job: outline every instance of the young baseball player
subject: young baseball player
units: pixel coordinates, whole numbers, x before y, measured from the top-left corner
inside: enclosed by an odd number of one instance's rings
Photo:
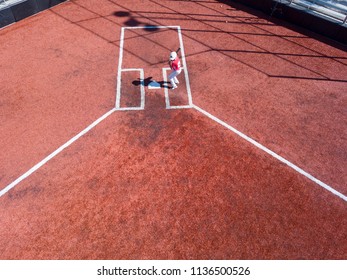
[[[177,84],[179,84],[177,77],[181,72],[181,65],[180,60],[176,52],[171,52],[170,55],[170,59],[169,64],[172,71],[169,76],[169,79],[171,83],[172,87],[171,89],[173,89],[177,88]]]

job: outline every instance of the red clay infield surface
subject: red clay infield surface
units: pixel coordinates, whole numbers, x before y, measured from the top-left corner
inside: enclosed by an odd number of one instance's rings
[[[347,140],[346,95],[347,53],[340,45],[240,5],[227,5],[214,0],[198,1],[145,1],[86,0],[67,2],[0,30],[0,69],[1,73],[0,106],[0,191],[4,190],[29,170],[97,120],[97,124],[0,197],[0,259],[347,259],[347,205],[344,199],[347,194]],[[193,106],[187,109],[166,109],[164,74],[170,50],[178,49],[179,43],[177,29],[153,28],[147,26],[180,26],[183,41]],[[237,135],[195,108],[200,108],[258,142],[340,193],[334,194]],[[115,110],[119,61],[122,57],[122,69],[142,68],[146,82],[141,82],[138,71],[122,72],[120,88],[122,95],[121,108],[140,106],[140,88],[145,85],[145,108],[141,110]],[[172,105],[184,105],[189,103],[186,77],[182,71],[178,90],[167,92]],[[147,89],[151,78],[162,84],[160,89]],[[125,30],[123,40],[121,34],[121,27],[133,28]]]

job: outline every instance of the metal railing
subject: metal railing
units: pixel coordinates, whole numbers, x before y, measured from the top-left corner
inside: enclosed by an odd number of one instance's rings
[[[278,2],[299,6],[306,9],[310,11],[332,19],[343,24],[347,24],[347,0],[282,0]]]
[[[0,0],[0,7],[2,6],[6,7],[8,6],[12,6],[18,3],[26,1],[27,0]]]

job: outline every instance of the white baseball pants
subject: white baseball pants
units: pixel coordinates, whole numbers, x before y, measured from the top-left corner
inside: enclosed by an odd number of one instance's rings
[[[168,77],[170,81],[173,88],[175,88],[178,86],[175,84],[180,82],[178,81],[177,77],[181,72],[182,70],[181,69],[177,71],[175,69],[173,72],[172,71]]]

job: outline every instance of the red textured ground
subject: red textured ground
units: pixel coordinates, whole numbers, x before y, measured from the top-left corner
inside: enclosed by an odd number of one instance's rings
[[[347,259],[347,203],[194,109],[166,110],[164,90],[146,90],[146,109],[139,111],[116,111],[0,198],[0,259]],[[115,102],[121,26],[181,25],[194,104],[249,136],[346,196],[347,192],[347,142],[346,93],[347,53],[340,45],[233,3],[227,5],[214,0],[198,1],[146,1],[86,0],[68,2],[0,30],[0,68],[1,72],[0,105],[0,191],[112,108]],[[124,39],[124,67],[143,67],[146,75],[161,81],[169,49],[174,44],[170,32],[137,30]],[[137,95],[139,85],[130,73],[123,81],[122,90],[133,90]]]

